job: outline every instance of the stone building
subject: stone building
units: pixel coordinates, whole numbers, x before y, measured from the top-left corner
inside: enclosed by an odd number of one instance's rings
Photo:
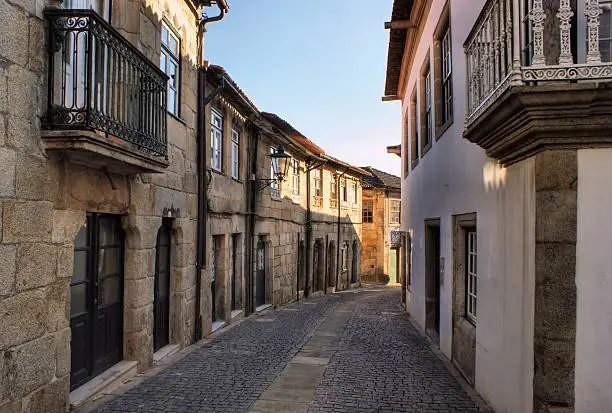
[[[362,204],[362,243],[361,266],[362,280],[367,282],[401,284],[403,275],[402,268],[403,251],[402,238],[403,234],[400,230],[401,200],[401,178],[370,167],[362,167],[371,174],[363,177],[362,182],[363,189]]]
[[[385,99],[402,101],[402,229],[408,234],[412,285],[406,289],[407,307],[420,326],[438,342],[441,350],[498,412],[609,412],[612,401],[611,303],[612,267],[610,260],[612,195],[605,189],[612,178],[612,145],[609,125],[612,102],[611,37],[612,17],[610,2],[601,0],[550,1],[470,0],[470,8],[461,0],[394,0],[391,21],[385,24],[390,31]]]
[[[194,341],[196,328],[196,242],[198,207],[197,199],[198,29],[215,18],[201,20],[201,6],[217,3],[221,18],[227,7],[226,1],[146,0],[136,2],[81,0],[0,1],[0,410],[12,412],[59,412],[81,403],[95,392],[152,365],[158,359]]]
[[[361,169],[350,165],[325,153],[323,149],[318,146],[277,115],[264,112],[264,117],[278,133],[283,134],[286,138],[305,149],[297,169],[292,167],[287,182],[283,182],[285,198],[295,201],[299,195],[301,208],[305,214],[299,242],[294,242],[293,246],[298,248],[296,268],[298,268],[298,290],[301,295],[317,295],[358,286],[360,282],[361,224],[361,178],[369,173]]]

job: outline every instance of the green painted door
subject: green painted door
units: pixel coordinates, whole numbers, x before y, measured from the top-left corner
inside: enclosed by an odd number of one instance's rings
[[[389,259],[389,282],[392,283],[398,283],[397,260],[397,251],[396,249],[392,249],[390,250]]]

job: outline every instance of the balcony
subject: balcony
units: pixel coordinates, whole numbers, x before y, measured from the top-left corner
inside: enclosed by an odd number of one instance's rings
[[[48,106],[42,134],[47,150],[59,152],[72,162],[125,175],[143,172],[163,172],[168,165],[167,151],[166,100],[167,76],[96,13],[90,10],[71,10],[58,9],[45,11],[49,29],[49,51]]]
[[[608,119],[612,110],[612,70],[611,53],[612,43],[608,34],[600,36],[599,29],[602,18],[609,31],[611,17],[610,4],[593,0],[487,0],[464,45],[467,69],[467,104],[464,137],[484,148],[488,154],[505,164],[517,162],[547,148],[571,148],[609,146],[612,142],[608,126]]]
[[[318,196],[316,195],[314,196],[313,197],[313,207],[320,208],[322,208],[323,204],[323,200],[322,196]]]

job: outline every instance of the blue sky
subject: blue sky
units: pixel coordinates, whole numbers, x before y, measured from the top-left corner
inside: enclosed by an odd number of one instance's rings
[[[372,166],[400,176],[400,158],[386,153],[386,146],[400,143],[400,106],[398,102],[380,102],[384,89],[388,33],[384,28],[384,22],[390,20],[392,1],[340,0],[229,0],[230,10],[224,20],[208,25],[205,41],[205,56],[211,63],[223,66],[261,110],[276,113],[322,147],[330,154],[358,166]],[[218,15],[218,9],[207,9],[210,15]]]

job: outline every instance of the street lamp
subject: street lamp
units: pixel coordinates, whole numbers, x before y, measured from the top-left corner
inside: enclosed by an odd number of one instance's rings
[[[291,156],[285,153],[284,147],[281,145],[275,148],[271,148],[271,152],[269,156],[271,160],[272,170],[272,175],[270,179],[253,179],[254,181],[259,182],[264,184],[258,186],[258,190],[260,191],[275,182],[282,182],[287,174],[290,164]]]

